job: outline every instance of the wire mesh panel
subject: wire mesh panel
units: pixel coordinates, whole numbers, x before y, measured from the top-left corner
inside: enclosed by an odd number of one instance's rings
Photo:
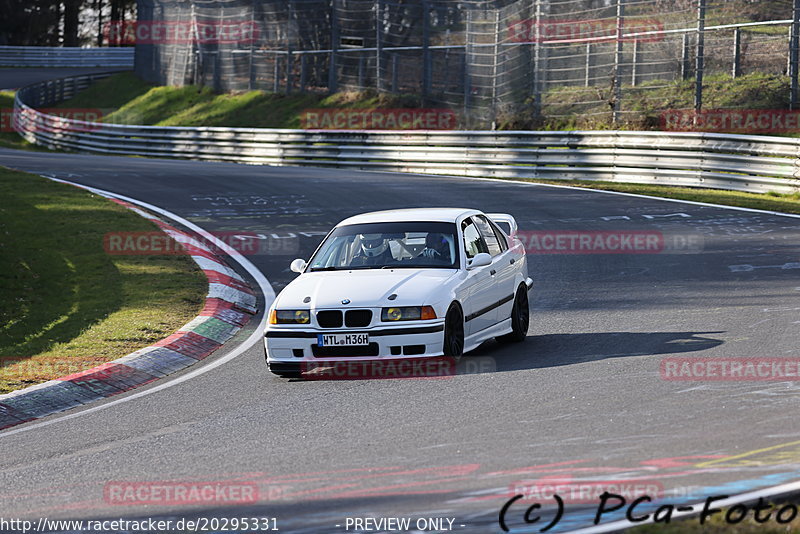
[[[615,124],[639,125],[654,120],[652,109],[692,109],[717,105],[728,80],[758,73],[782,79],[775,83],[789,84],[791,5],[782,0],[758,9],[747,0],[139,0],[136,72],[147,80],[170,85],[201,84],[222,91],[258,89],[277,92],[331,92],[370,89],[382,92],[415,95],[421,105],[449,107],[458,113],[463,127],[588,127]]]

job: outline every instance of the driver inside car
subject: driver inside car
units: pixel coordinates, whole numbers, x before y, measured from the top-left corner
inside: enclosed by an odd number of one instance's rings
[[[428,233],[425,240],[426,246],[421,252],[420,257],[445,263],[451,263],[450,244],[444,234],[431,232],[433,233]]]
[[[388,240],[381,234],[362,234],[359,236],[360,242],[360,251],[353,257],[350,266],[380,266],[392,263],[396,261],[391,251]]]

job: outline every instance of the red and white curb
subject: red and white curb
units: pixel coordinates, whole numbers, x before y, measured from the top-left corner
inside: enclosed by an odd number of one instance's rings
[[[93,368],[0,396],[0,430],[126,392],[188,367],[207,357],[237,333],[257,312],[255,294],[241,276],[232,269],[210,248],[192,236],[129,203],[112,197],[107,197],[112,201],[128,208],[153,222],[174,239],[180,242],[205,274],[209,282],[209,289],[204,308],[197,317],[166,338],[152,345],[118,359]]]

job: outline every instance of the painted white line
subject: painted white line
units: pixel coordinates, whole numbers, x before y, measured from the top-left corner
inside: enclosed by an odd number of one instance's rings
[[[759,209],[725,205],[653,196],[615,191],[611,191],[584,187],[556,184],[551,184],[509,179],[490,178],[466,176],[431,174],[407,173],[401,173],[389,171],[363,171],[387,174],[412,176],[429,178],[434,177],[449,178],[463,180],[486,181],[497,183],[510,183],[531,186],[545,187],[567,189],[575,191],[587,191],[606,194],[626,196],[630,197],[693,205],[772,215],[800,219],[800,214],[793,214]],[[637,185],[635,184],[621,183],[625,185]]]
[[[723,500],[713,501],[710,506],[710,509],[718,509],[732,506],[738,504],[755,500],[793,492],[800,490],[800,481],[780,485],[753,491],[730,497]],[[575,530],[565,531],[571,534],[598,534],[617,531],[638,526],[654,523],[652,514],[649,519],[645,521],[634,523],[625,520],[621,520],[605,524]],[[687,517],[698,515],[703,510],[706,501],[702,501],[691,505],[694,511],[688,512],[681,512],[675,511],[672,515],[673,518]]]
[[[139,391],[118,399],[85,409],[81,411],[7,430],[0,433],[1,438],[66,421],[102,410],[152,394],[180,384],[210,371],[234,359],[243,353],[263,338],[263,329],[260,325],[250,336],[231,352],[222,357],[174,379],[165,378],[153,387]],[[275,293],[265,276],[248,260],[238,252],[195,224],[177,215],[156,206],[128,197],[64,180],[46,177],[55,181],[79,187],[109,198],[115,198],[135,204],[173,220],[203,236],[226,253],[252,276],[265,296],[265,309],[270,306],[275,297]]]

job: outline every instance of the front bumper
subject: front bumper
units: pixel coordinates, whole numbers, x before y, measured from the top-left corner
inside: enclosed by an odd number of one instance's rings
[[[266,357],[272,369],[273,364],[287,363],[349,361],[356,360],[426,358],[443,355],[444,320],[397,325],[358,329],[275,328],[270,326],[266,331],[264,340]],[[322,334],[355,334],[365,333],[369,335],[370,346],[364,347],[333,347],[329,349],[320,348],[317,344],[317,335]]]

